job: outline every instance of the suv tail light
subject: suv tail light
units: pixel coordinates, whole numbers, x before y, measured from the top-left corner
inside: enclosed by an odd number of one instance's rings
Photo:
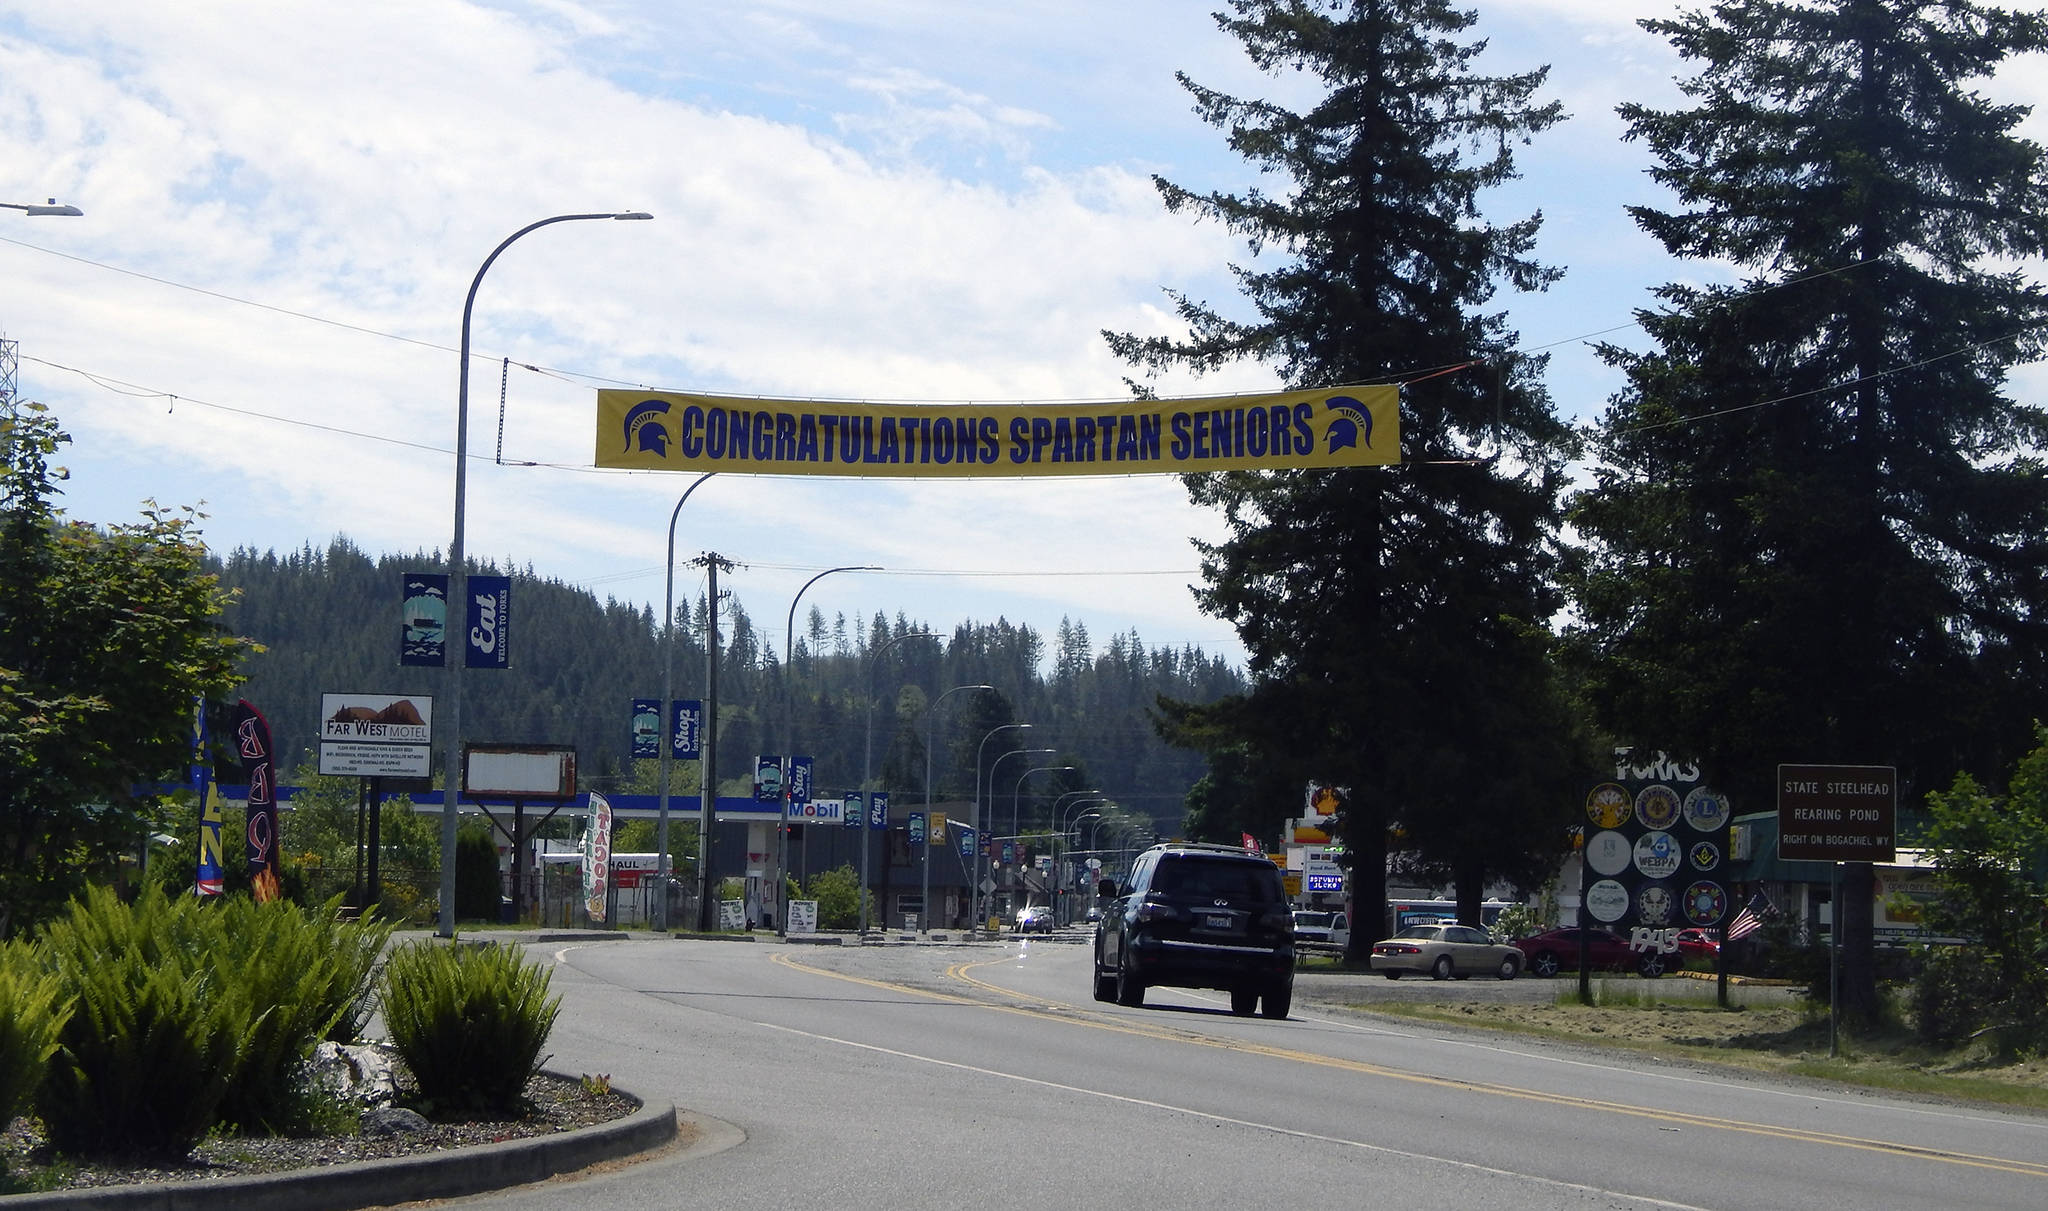
[[[1136,919],[1140,922],[1167,920],[1184,920],[1187,914],[1182,910],[1172,905],[1148,899],[1141,903],[1136,912]]]

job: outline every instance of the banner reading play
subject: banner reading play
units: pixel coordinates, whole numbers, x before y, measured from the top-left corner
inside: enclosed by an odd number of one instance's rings
[[[871,477],[1020,477],[1348,467],[1399,463],[1398,390],[1393,386],[1367,386],[1270,394],[1059,405],[915,405],[755,399],[661,392],[599,390],[595,464],[607,468]]]

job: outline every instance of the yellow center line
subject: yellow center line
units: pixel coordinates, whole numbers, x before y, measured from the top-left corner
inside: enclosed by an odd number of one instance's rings
[[[1667,1124],[1717,1130],[1774,1139],[1940,1161],[1949,1164],[2048,1179],[2048,1162],[2034,1162],[1944,1150],[1813,1130],[1719,1118],[1488,1082],[1427,1075],[1365,1062],[1179,1030],[1157,1028],[1104,1017],[1088,1007],[1055,1001],[1050,1009],[992,1003],[988,1001],[847,974],[805,964],[782,954],[772,960],[786,967],[881,990],[1119,1034],[1194,1045],[1422,1085],[1636,1118]],[[980,980],[969,973],[978,968],[1008,964],[1007,958],[953,964],[946,969],[946,977],[996,995],[1044,1006],[1048,1001]]]

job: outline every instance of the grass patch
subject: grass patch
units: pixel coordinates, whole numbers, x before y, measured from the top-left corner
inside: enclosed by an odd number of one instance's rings
[[[1861,1034],[1839,1033],[1831,1058],[1827,1009],[1785,996],[1782,990],[1730,988],[1731,1007],[1718,1005],[1713,984],[1682,981],[1595,980],[1593,1006],[1579,1004],[1575,982],[1551,1002],[1447,1004],[1406,1001],[1361,1002],[1350,1006],[1364,1012],[1619,1050],[1671,1061],[1702,1063],[1957,1102],[2048,1110],[2048,1059],[2030,1056],[2007,1064],[1983,1046],[1955,1052],[1931,1052],[1903,1025]]]

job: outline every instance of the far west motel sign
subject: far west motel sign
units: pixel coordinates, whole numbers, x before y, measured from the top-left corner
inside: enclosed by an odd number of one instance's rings
[[[1377,384],[1254,395],[1049,405],[891,404],[763,399],[666,392],[598,391],[594,463],[602,468],[854,477],[1021,477],[1336,468],[1399,463],[1398,387]]]

